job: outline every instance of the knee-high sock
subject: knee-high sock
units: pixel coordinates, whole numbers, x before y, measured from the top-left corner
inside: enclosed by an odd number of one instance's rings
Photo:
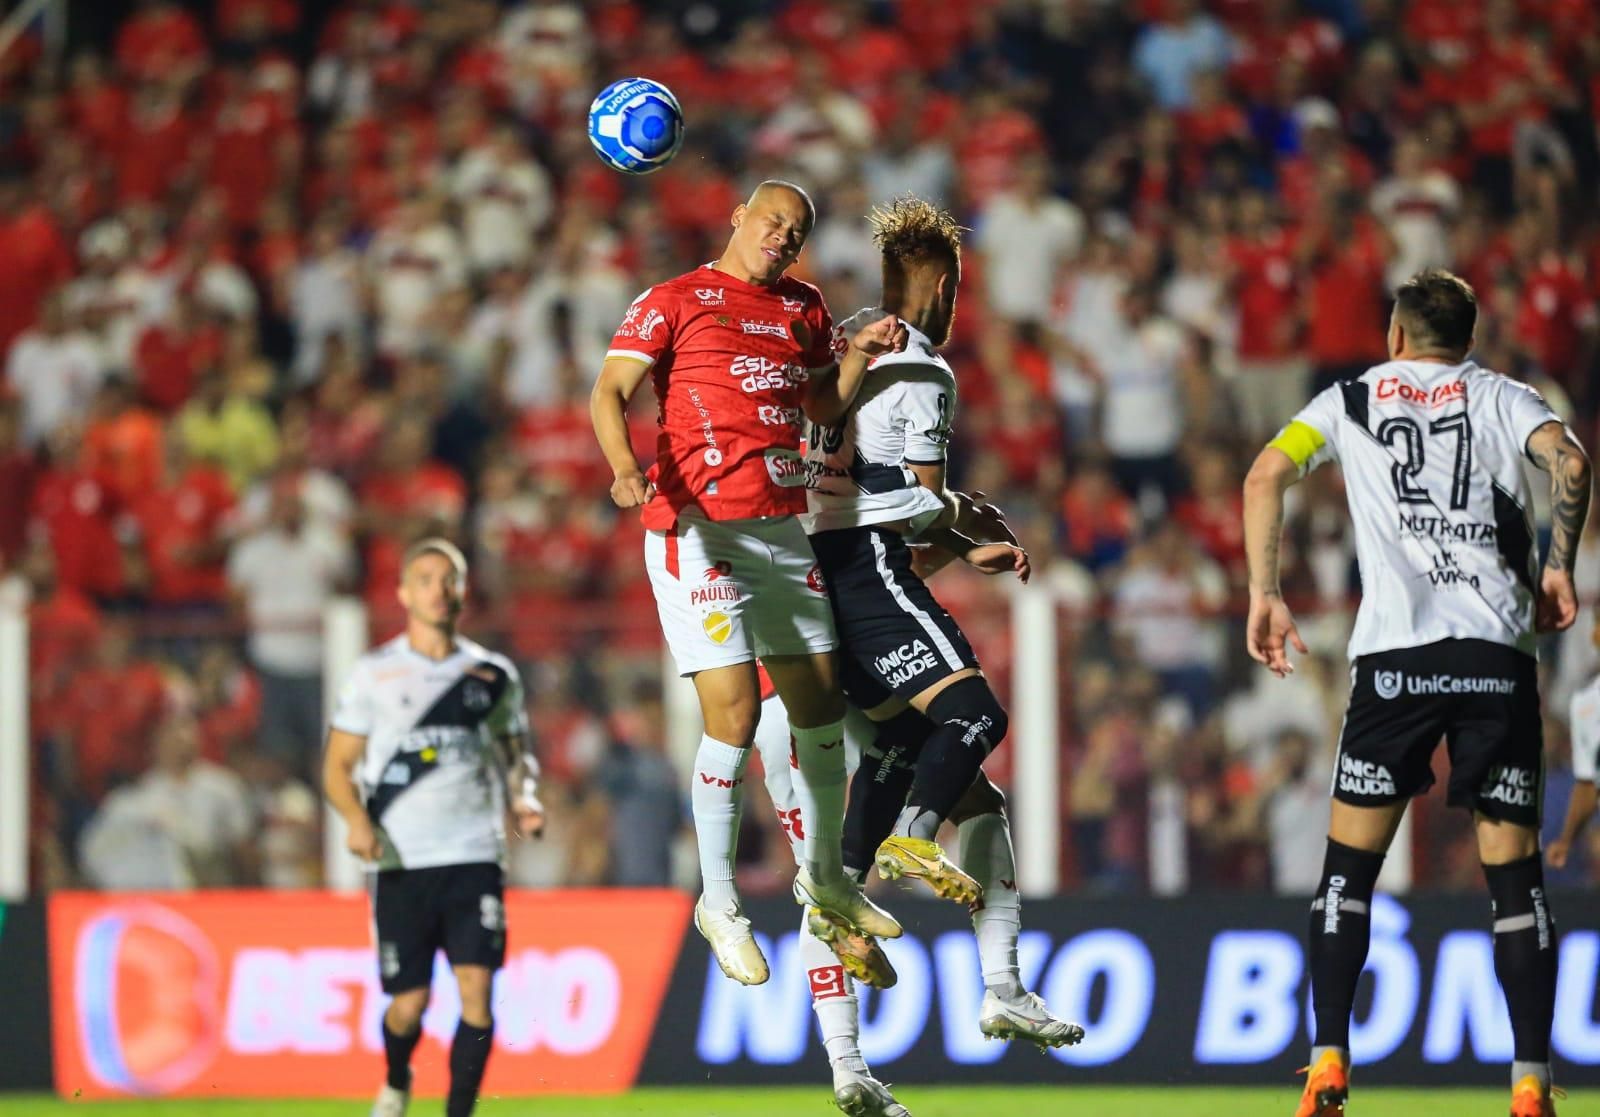
[[[837,880],[841,874],[841,843],[845,809],[847,775],[843,725],[842,720],[818,727],[802,728],[790,724],[793,787],[801,812],[804,834],[804,858],[807,869],[815,881],[824,882]]]
[[[964,820],[958,827],[960,865],[984,887],[984,897],[974,908],[972,918],[985,985],[1003,999],[1014,999],[1022,994],[1017,948],[1020,931],[1020,894],[1016,885],[1015,860],[1007,816],[997,810]]]
[[[811,935],[802,916],[799,934],[799,957],[807,975],[812,1001],[830,1064],[863,1073],[868,1070],[859,1050],[859,1027],[858,1002],[853,983],[828,946]]]
[[[894,826],[895,835],[931,840],[976,778],[986,757],[1003,741],[1009,719],[984,678],[970,677],[955,683],[936,696],[927,708],[927,717],[936,725],[923,747],[906,805]]]
[[[1313,1062],[1324,1048],[1332,1047],[1348,1052],[1350,1019],[1358,981],[1370,946],[1370,907],[1375,883],[1385,855],[1353,848],[1328,840],[1322,878],[1310,915],[1308,941],[1316,1031],[1313,1048]]]
[[[893,831],[895,821],[904,807],[915,773],[916,758],[935,727],[925,716],[913,709],[908,709],[875,726],[876,736],[863,757],[854,779],[850,782],[842,845],[843,863],[847,873],[860,877],[871,868],[877,848]]]
[[[470,1117],[475,1106],[492,1047],[493,1021],[488,1028],[473,1027],[463,1020],[458,1024],[449,1055],[450,1082],[446,1113],[448,1117]]]
[[[411,1080],[410,1059],[421,1037],[421,1028],[407,1036],[392,1032],[386,1018],[382,1025],[382,1031],[386,1061],[386,1083],[396,1090],[409,1090]]]
[[[697,751],[691,789],[691,798],[706,906],[714,910],[725,910],[737,904],[738,896],[734,885],[736,848],[743,800],[742,784],[744,770],[750,755],[750,749],[738,748],[704,735]]]
[[[1527,1074],[1536,1074],[1548,1086],[1550,1044],[1557,980],[1557,934],[1545,893],[1540,854],[1503,865],[1483,866],[1493,905],[1495,970],[1506,997],[1514,1038],[1513,1084]]]

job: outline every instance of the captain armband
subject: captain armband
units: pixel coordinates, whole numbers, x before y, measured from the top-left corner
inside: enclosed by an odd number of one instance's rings
[[[1281,451],[1291,459],[1302,474],[1326,443],[1324,436],[1309,424],[1297,419],[1292,421],[1267,445]]]

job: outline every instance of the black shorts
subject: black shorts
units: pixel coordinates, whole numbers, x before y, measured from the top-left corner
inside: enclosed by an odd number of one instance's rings
[[[431,985],[435,951],[442,949],[451,965],[476,965],[498,970],[504,960],[506,927],[502,869],[494,863],[471,863],[458,865],[379,871],[375,876],[373,901],[382,989],[388,995]]]
[[[1431,757],[1441,737],[1447,741],[1450,763],[1447,803],[1472,809],[1494,819],[1536,827],[1540,824],[1543,786],[1543,739],[1535,659],[1505,645],[1474,639],[1449,639],[1421,647],[1393,650],[1359,657],[1354,667],[1352,692],[1334,773],[1333,798],[1357,806],[1381,806],[1422,794],[1432,786]]]
[[[858,708],[869,711],[895,696],[908,700],[948,675],[978,666],[977,658],[959,626],[911,569],[911,552],[900,533],[873,526],[822,532],[810,538],[828,589],[840,643],[842,685],[846,693]]]

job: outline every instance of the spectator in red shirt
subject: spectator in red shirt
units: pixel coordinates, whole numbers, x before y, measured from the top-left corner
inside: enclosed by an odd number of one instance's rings
[[[1106,462],[1098,459],[1088,459],[1078,463],[1069,472],[1070,480],[1061,502],[1061,525],[1065,552],[1092,572],[1098,572],[1121,562],[1132,541],[1136,520],[1134,505],[1117,484]]]
[[[174,0],[138,0],[138,11],[121,26],[117,36],[115,54],[116,60],[125,73],[139,80],[174,80],[186,83],[198,73],[205,60],[206,46],[204,35],[197,21]]]
[[[122,551],[114,526],[122,508],[111,487],[88,465],[80,430],[70,424],[59,429],[49,443],[49,466],[38,475],[30,504],[30,532],[47,541],[52,553],[56,579],[61,586],[102,602],[119,599],[126,590]]]
[[[1267,196],[1252,190],[1239,199],[1236,212],[1237,234],[1231,238],[1226,250],[1232,273],[1232,286],[1238,318],[1236,397],[1244,431],[1252,440],[1265,441],[1305,403],[1308,396],[1308,369],[1299,344],[1299,293],[1290,237],[1274,213]]]
[[[192,289],[184,288],[178,292],[168,316],[145,327],[135,343],[134,366],[142,400],[164,416],[174,415],[191,397],[195,387],[203,375],[214,368],[222,352],[223,333],[218,324],[205,313]]]
[[[1558,249],[1550,223],[1532,211],[1524,211],[1514,220],[1511,239],[1517,275],[1522,276],[1522,291],[1516,318],[1516,331],[1521,347],[1540,370],[1589,403],[1588,372],[1594,360],[1600,315],[1584,283],[1581,270]]]
[[[410,542],[427,535],[460,537],[466,505],[466,487],[457,471],[429,458],[430,431],[426,423],[412,416],[402,416],[391,424],[380,446],[379,469],[360,486],[358,495],[367,542],[366,555],[366,597],[370,607],[385,617],[398,615],[393,597],[402,554]]]
[[[157,665],[136,653],[132,620],[114,615],[106,617],[92,663],[74,676],[70,685],[71,703],[65,714],[62,735],[70,744],[69,754],[76,778],[71,782],[88,801],[96,801],[115,783],[139,775],[149,764],[151,735],[168,706],[167,682]]]
[[[1190,466],[1190,492],[1175,506],[1174,517],[1200,549],[1226,570],[1236,586],[1243,584],[1245,569],[1242,496],[1237,480],[1239,471],[1226,450],[1216,446],[1204,446],[1193,456]]]
[[[25,180],[13,178],[0,182],[0,259],[5,263],[0,269],[0,357],[9,349],[13,340],[37,319],[45,295],[71,277],[73,269],[72,255],[53,214],[42,202],[30,198]]]
[[[162,202],[176,185],[186,183],[192,175],[196,147],[194,126],[185,111],[182,98],[176,84],[153,81],[137,89],[125,126],[116,139],[116,196],[123,205],[136,202]]]
[[[227,476],[210,463],[190,460],[182,439],[168,439],[161,483],[141,495],[132,505],[150,575],[149,598],[158,605],[222,605],[226,599],[225,561],[228,547],[222,528],[235,503]]]
[[[101,624],[100,612],[85,594],[59,581],[54,557],[46,540],[40,537],[31,542],[20,566],[32,589],[29,607],[29,675],[30,731],[35,742],[54,737],[72,705],[68,697],[71,678],[88,664],[99,639]]]
[[[244,665],[230,645],[220,641],[207,645],[199,658],[195,673],[195,709],[202,756],[216,763],[227,763],[252,746],[261,715],[261,686],[253,671]]]
[[[1311,390],[1313,394],[1337,382],[1358,377],[1369,367],[1385,358],[1383,342],[1387,326],[1387,299],[1385,287],[1386,238],[1362,212],[1360,196],[1334,188],[1333,196],[1319,202],[1310,220],[1301,232],[1295,251],[1306,280],[1304,317],[1309,325],[1307,347],[1314,369]]]
[[[259,220],[265,200],[292,179],[298,167],[299,146],[296,122],[285,116],[275,95],[266,90],[253,88],[254,76],[241,66],[222,71],[220,101],[211,119],[206,172],[209,184],[222,192],[229,221],[236,231],[248,229]]]

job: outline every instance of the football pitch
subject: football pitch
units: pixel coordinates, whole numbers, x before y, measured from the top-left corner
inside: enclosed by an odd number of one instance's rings
[[[896,1094],[916,1117],[973,1117],[984,1114],[1024,1114],[1035,1117],[1291,1117],[1298,1097],[1294,1082],[1279,1088],[1158,1088],[1068,1087],[958,1088],[902,1086]],[[546,1097],[509,1100],[485,1099],[476,1110],[483,1117],[822,1117],[836,1112],[826,1087],[813,1088],[699,1088],[645,1089],[610,1097]],[[74,1102],[41,1095],[0,1096],[0,1112],[7,1117],[53,1117],[70,1113],[113,1117],[365,1117],[369,1106],[358,1101],[165,1100]],[[1352,1099],[1352,1113],[1388,1117],[1501,1117],[1506,1112],[1509,1090],[1359,1090]],[[1600,1117],[1600,1107],[1591,1107],[1589,1099],[1572,1099],[1561,1106],[1562,1117]],[[412,1117],[432,1117],[443,1112],[442,1100],[421,1098],[411,1104]]]

